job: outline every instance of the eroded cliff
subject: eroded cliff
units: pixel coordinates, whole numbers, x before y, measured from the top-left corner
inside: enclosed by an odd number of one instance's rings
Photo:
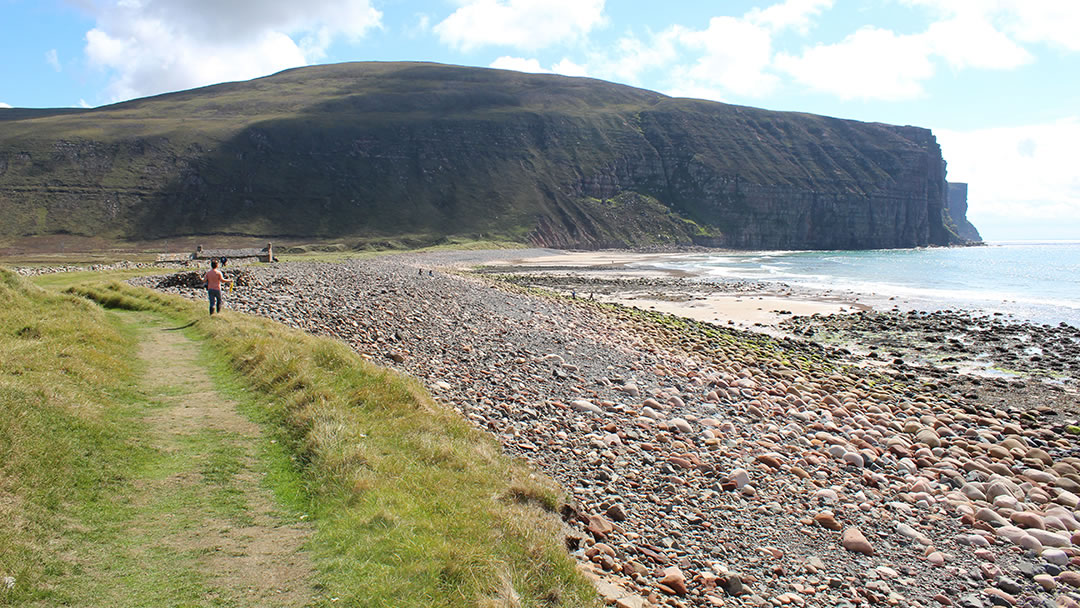
[[[0,210],[7,219],[0,228],[7,235],[59,232],[141,238],[217,232],[318,237],[415,235],[431,239],[449,235],[480,235],[568,248],[690,243],[741,248],[866,248],[941,245],[958,242],[946,206],[944,163],[933,135],[926,130],[689,100],[594,80],[429,64],[360,63],[303,68],[260,79],[159,96],[84,112],[30,113],[0,121]]]
[[[968,183],[948,182],[947,187],[947,199],[948,211],[956,226],[956,232],[959,237],[969,242],[978,243],[983,240],[977,229],[966,217],[968,206]]]

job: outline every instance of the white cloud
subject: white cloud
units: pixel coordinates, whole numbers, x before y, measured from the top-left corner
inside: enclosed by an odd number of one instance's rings
[[[413,39],[426,35],[431,31],[431,18],[429,14],[417,13],[415,16],[415,24],[411,26],[406,26],[403,31],[406,37]]]
[[[697,99],[722,102],[729,102],[730,92],[719,87],[713,87],[691,83],[677,82],[670,87],[666,88],[661,92],[669,96],[674,97]]]
[[[714,16],[702,30],[676,25],[659,32],[624,35],[606,49],[592,51],[583,63],[566,62],[546,69],[534,60],[499,58],[494,66],[521,70],[593,75],[638,86],[648,82],[671,95],[726,100],[734,96],[761,97],[774,93],[786,78],[808,88],[846,99],[908,100],[925,95],[924,85],[944,63],[954,69],[1012,69],[1033,61],[1033,55],[984,17],[980,7],[990,4],[982,0],[906,0],[918,4],[950,3],[951,9],[940,8],[941,16],[920,33],[902,34],[874,26],[863,27],[836,43],[822,43],[794,52],[775,52],[778,39],[789,32],[804,36],[833,4],[835,0],[787,0],[762,8],[754,8],[741,16]],[[532,0],[475,0],[435,27],[445,41],[455,42],[463,48],[500,41],[509,45],[513,39],[528,38],[527,30],[543,19],[533,18],[527,27],[514,20],[537,8]],[[449,37],[451,23],[459,26],[470,18],[475,36]],[[594,6],[597,19],[602,18],[602,2]],[[545,46],[547,39],[518,44]],[[552,37],[568,35],[568,26]],[[481,7],[491,11],[480,15]]]
[[[552,72],[566,76],[581,77],[589,76],[586,66],[580,65],[566,58],[565,58],[550,68]]]
[[[761,8],[753,8],[741,16],[715,16],[701,30],[677,24],[658,32],[628,33],[604,49],[594,48],[583,63],[562,64],[575,72],[533,63],[504,64],[521,70],[588,74],[638,86],[647,83],[672,95],[724,100],[737,96],[753,98],[769,95],[787,81],[844,99],[895,101],[923,97],[928,83],[944,66],[953,69],[1011,70],[1033,62],[1036,57],[1021,43],[1028,39],[1058,40],[1068,31],[1080,31],[1080,2],[1048,0],[900,0],[908,5],[928,7],[933,11],[924,30],[905,34],[869,24],[838,41],[821,42],[801,49],[792,49],[793,36],[805,36],[834,4],[835,0],[786,0]],[[526,26],[518,21],[530,11],[536,11],[536,0],[473,0],[436,28],[445,41],[455,42],[463,48],[488,43],[545,46],[549,38],[515,43],[544,19],[531,18]],[[589,27],[570,28],[574,20],[569,18],[551,39],[587,32]],[[474,36],[449,37],[451,22],[460,26],[469,20]],[[602,3],[591,5],[596,19],[602,19]],[[1060,41],[1061,45],[1080,44],[1080,35]]]
[[[772,5],[763,9],[755,8],[745,15],[745,19],[751,23],[765,27],[773,31],[779,31],[790,28],[802,33],[807,32],[813,24],[811,20],[833,6],[835,0],[787,0],[781,4]]]
[[[679,42],[692,51],[700,51],[700,56],[690,67],[676,71],[679,81],[674,90],[697,92],[694,96],[715,99],[731,94],[759,97],[771,93],[781,80],[771,71],[773,60],[773,39],[789,28],[801,34],[807,33],[816,18],[833,6],[835,0],[786,0],[764,8],[755,7],[740,18],[724,16],[712,18],[704,31],[679,30],[677,36]]]
[[[771,93],[781,82],[772,66],[774,38],[789,30],[802,34],[811,28],[815,19],[832,7],[834,0],[787,0],[764,8],[754,8],[741,16],[714,16],[702,30],[676,24],[659,32],[649,32],[644,35],[631,33],[620,38],[611,48],[592,53],[582,67],[588,74],[640,86],[651,76],[657,87],[671,95],[723,100],[733,95],[759,97]]]
[[[1053,222],[1080,226],[1080,167],[1073,160],[1075,143],[1080,137],[1080,117],[1074,116],[1053,123],[1014,127],[992,128],[964,132],[934,129],[948,164],[948,179],[969,184],[969,216],[978,228],[980,223],[1008,226],[1009,221],[1041,220],[1048,225]]]
[[[729,17],[715,17],[710,20],[708,28],[702,31],[690,31],[682,30],[677,33],[677,40],[685,47],[700,54],[695,62],[678,73],[679,80],[691,87],[704,88],[719,88],[733,93],[751,96],[761,96],[770,93],[778,82],[777,77],[767,71],[772,59],[772,35],[769,29],[753,23],[748,19],[740,19]]]
[[[309,63],[324,56],[327,46],[340,37],[355,39],[380,26],[381,14],[371,6],[369,0],[308,0],[302,4],[285,0],[122,0],[106,5],[96,5],[97,27],[87,32],[85,51],[90,64],[112,72],[109,94],[114,101],[231,80],[246,79]]]
[[[581,38],[593,29],[606,23],[604,12],[605,0],[471,0],[433,28],[443,43],[467,51],[484,46],[502,46],[530,50],[534,50],[560,43],[571,42]]]
[[[641,85],[643,76],[650,71],[662,68],[668,69],[679,59],[679,53],[675,46],[677,36],[681,29],[676,27],[658,34],[651,34],[648,40],[644,40],[634,35],[623,36],[617,40],[612,49],[592,54],[586,64],[588,71],[605,78],[632,85]]]
[[[799,56],[780,52],[774,59],[774,66],[808,88],[835,95],[842,99],[859,99],[900,100],[920,97],[925,94],[923,83],[936,75],[936,60],[943,61],[954,69],[1013,69],[1033,61],[1033,55],[993,25],[979,9],[987,4],[972,4],[970,11],[962,1],[950,3],[951,8],[943,19],[933,22],[922,33],[902,34],[872,26],[864,27],[835,44],[820,44],[803,50]],[[916,2],[935,2],[939,0],[912,0]]]
[[[1080,51],[1080,36],[1076,36],[1080,28],[1080,3],[1073,0],[906,0],[907,4],[925,6],[946,17],[958,17],[983,21],[1020,41],[1028,43],[1044,43],[1071,51]]]
[[[511,70],[530,73],[550,73],[550,70],[543,69],[538,60],[507,56],[501,56],[491,63],[489,67],[499,69]]]
[[[1005,19],[1014,20],[1005,27],[1020,40],[1027,42],[1042,42],[1061,47],[1070,51],[1080,51],[1080,4],[1074,0],[1009,0],[1005,2],[1008,8],[1004,11]]]
[[[509,56],[500,56],[488,66],[497,69],[503,69],[529,73],[551,73],[569,76],[588,76],[585,67],[577,64],[565,58],[548,69],[543,68],[538,60],[534,58],[525,58]]]
[[[56,49],[51,49],[45,53],[45,59],[47,64],[51,67],[57,72],[60,72],[62,68],[58,57],[58,53]]]
[[[649,33],[645,39],[632,34],[618,39],[611,49],[593,53],[582,67],[587,74],[641,87],[648,77],[661,84],[658,88],[672,95],[698,97],[719,100],[733,93],[760,95],[769,92],[777,82],[775,76],[765,71],[769,64],[771,55],[770,33],[766,28],[733,17],[715,17],[703,31],[676,25],[658,33]]]
[[[6,103],[0,102],[0,108],[6,109],[10,109],[13,107],[12,106]]]
[[[865,26],[836,44],[820,44],[804,51],[800,57],[781,52],[775,58],[775,66],[788,74],[798,82],[812,89],[832,94],[843,99],[905,99],[918,97],[924,94],[922,82],[933,76],[934,70],[925,36],[918,35],[898,35],[888,30]]]
[[[1033,57],[1028,51],[996,29],[986,20],[965,16],[937,22],[931,24],[924,35],[930,51],[941,57],[954,68],[1009,69],[1015,68],[1032,61]]]
[[[1075,0],[902,0],[907,5],[928,7],[936,18],[921,33],[901,34],[868,25],[835,44],[818,44],[797,54],[781,53],[774,58],[774,66],[807,87],[846,99],[874,99],[897,100],[924,95],[923,83],[934,76],[938,64],[943,62],[954,69],[1014,69],[1034,61],[1036,57],[1020,43],[1042,42],[1074,51],[1080,50],[1080,3]]]

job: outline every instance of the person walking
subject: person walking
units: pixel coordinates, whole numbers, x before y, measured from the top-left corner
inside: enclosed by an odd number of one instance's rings
[[[214,313],[216,303],[216,311],[220,314],[222,301],[221,290],[222,283],[233,283],[233,279],[226,279],[218,269],[219,261],[215,259],[211,261],[211,268],[206,274],[204,279],[208,293],[209,303],[209,310],[211,317]]]

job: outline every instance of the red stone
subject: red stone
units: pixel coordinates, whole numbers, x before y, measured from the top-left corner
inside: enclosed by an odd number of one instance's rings
[[[591,533],[597,538],[601,539],[604,538],[614,530],[614,525],[601,515],[593,515],[589,517],[587,529]]]

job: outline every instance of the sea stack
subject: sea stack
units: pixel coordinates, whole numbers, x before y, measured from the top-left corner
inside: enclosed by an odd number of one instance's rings
[[[982,238],[975,226],[966,218],[967,206],[968,183],[948,182],[947,196],[948,210],[957,230],[957,234],[963,239],[969,242],[982,242]]]

